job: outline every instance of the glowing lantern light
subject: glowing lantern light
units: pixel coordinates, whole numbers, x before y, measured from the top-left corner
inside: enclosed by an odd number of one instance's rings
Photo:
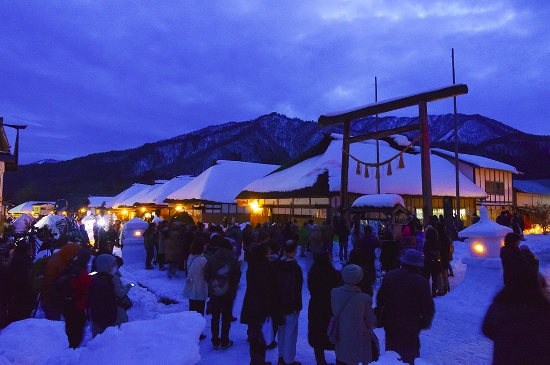
[[[181,212],[183,209],[183,207],[179,205],[175,207],[176,211]]]
[[[481,244],[475,244],[473,247],[473,249],[477,252],[481,254],[485,251],[485,247]]]
[[[134,231],[134,236],[136,237],[140,237],[142,234],[142,232],[138,230]]]

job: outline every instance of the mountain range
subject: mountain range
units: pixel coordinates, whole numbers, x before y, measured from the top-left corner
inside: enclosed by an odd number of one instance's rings
[[[18,172],[5,172],[4,199],[15,204],[30,200],[54,200],[74,195],[114,196],[127,188],[133,183],[152,183],[157,179],[167,179],[186,174],[196,176],[220,159],[276,164],[283,164],[316,144],[322,139],[323,133],[342,133],[342,126],[320,128],[317,122],[291,118],[274,112],[249,121],[233,122],[205,127],[199,130],[127,150],[98,153],[65,161],[55,161],[43,160],[38,163],[19,166]],[[533,161],[550,161],[550,136],[541,136],[524,133],[497,121],[480,115],[457,114],[457,127],[460,152],[488,157],[514,166],[523,173],[515,178],[522,179],[539,179],[550,178],[550,166]],[[454,151],[454,118],[452,114],[428,116],[431,146]],[[383,130],[418,123],[418,117],[397,117],[388,116],[378,118],[379,129]],[[352,122],[352,136],[375,131],[377,122],[374,116]],[[417,136],[417,132],[404,133],[411,140]]]

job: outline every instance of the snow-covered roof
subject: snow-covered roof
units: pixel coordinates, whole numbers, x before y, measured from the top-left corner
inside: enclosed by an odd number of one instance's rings
[[[150,189],[152,187],[151,185],[134,183],[132,186],[117,195],[108,202],[107,203],[107,208],[117,208],[122,205],[125,201],[132,197],[137,195],[137,194],[142,192],[146,189]]]
[[[356,199],[352,205],[352,207],[379,207],[377,208],[393,207],[398,204],[404,206],[405,204],[401,196],[396,194],[374,194],[370,195],[365,195],[360,197]]]
[[[148,223],[142,219],[137,217],[135,217],[123,224],[123,229],[144,229],[148,227]]]
[[[88,206],[92,208],[101,207],[104,202],[106,206],[108,206],[110,201],[114,198],[113,197],[101,196],[91,196],[87,198],[90,202]]]
[[[476,167],[492,169],[507,171],[512,173],[519,174],[516,168],[510,165],[494,160],[484,157],[474,155],[458,153],[459,160],[465,163],[472,165]],[[430,150],[434,153],[454,158],[455,154],[454,152],[449,151],[437,148],[433,148]]]
[[[461,238],[476,237],[504,237],[508,233],[514,232],[511,228],[501,225],[491,220],[488,215],[487,209],[484,205],[479,208],[480,214],[480,220],[468,227],[458,232],[458,236]]]
[[[278,165],[264,164],[238,161],[218,160],[215,165],[210,167],[186,185],[167,196],[166,200],[195,200],[208,201],[222,203],[235,203],[235,198],[243,189],[247,185],[253,181],[266,175],[278,168]]]
[[[340,191],[341,177],[342,135],[332,134],[330,142],[325,152],[254,181],[245,187],[243,191],[260,193],[281,192],[288,192],[311,187],[316,183],[319,175],[328,172],[329,191],[335,193]],[[403,153],[404,169],[397,169],[399,158],[395,159],[391,162],[393,175],[387,176],[386,172],[387,165],[380,167],[381,178],[380,182],[382,194],[422,195],[421,155]],[[431,155],[432,192],[433,196],[454,196],[456,193],[454,165],[442,157]],[[359,194],[377,194],[377,183],[375,177],[375,168],[369,168],[369,179],[363,176],[365,165],[361,166],[362,170],[362,175],[356,175],[356,162],[350,158],[350,163],[348,183],[348,192]],[[376,144],[374,140],[354,143],[350,144],[350,154],[363,162],[372,163],[376,162]],[[486,197],[486,192],[466,177],[460,173],[459,177],[461,197]],[[396,155],[398,151],[390,146],[387,142],[379,141],[380,151],[380,161],[386,160]]]
[[[9,210],[8,213],[13,214],[33,213],[33,206],[36,205],[44,205],[49,204],[54,206],[55,202],[45,201],[29,201],[24,203],[23,203]]]
[[[154,189],[150,191],[146,194],[140,197],[136,202],[143,204],[147,204],[168,205],[164,201],[169,195],[178,190],[182,188],[194,179],[194,177],[187,175],[181,175],[183,176],[178,176],[170,180],[166,181]]]
[[[518,190],[525,193],[540,194],[550,194],[550,187],[548,187],[539,183],[534,181],[524,180],[514,180],[513,183],[513,187]]]

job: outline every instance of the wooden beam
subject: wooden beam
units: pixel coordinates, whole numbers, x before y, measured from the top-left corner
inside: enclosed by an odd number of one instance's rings
[[[349,138],[350,143],[360,142],[367,140],[376,140],[396,134],[404,133],[420,129],[420,124],[414,124],[413,125],[409,125],[395,128],[390,130],[384,130],[361,135],[352,137]]]
[[[360,108],[354,109],[340,113],[332,113],[325,115],[321,115],[317,122],[323,127],[329,126],[342,123],[353,120],[404,108],[450,97],[466,94],[468,93],[468,88],[466,84],[458,84],[408,96],[374,103]]]
[[[433,215],[432,202],[431,166],[430,155],[430,146],[428,126],[427,107],[427,103],[421,103],[419,106],[419,116],[420,128],[422,136],[421,141],[421,160],[422,182],[423,208],[423,222],[425,226],[429,222],[429,218]]]

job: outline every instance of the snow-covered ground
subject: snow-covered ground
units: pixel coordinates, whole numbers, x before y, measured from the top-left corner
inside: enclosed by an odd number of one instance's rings
[[[129,323],[122,325],[120,329],[111,328],[91,341],[89,328],[82,346],[75,350],[69,349],[62,322],[48,321],[44,319],[30,319],[14,323],[0,333],[0,364],[60,364],[64,365],[113,363],[122,364],[177,364],[234,365],[249,364],[249,348],[246,338],[246,326],[236,322],[232,324],[230,336],[235,345],[224,351],[220,350],[214,351],[210,342],[210,316],[204,321],[201,316],[188,311],[188,302],[183,298],[184,274],[179,273],[177,278],[168,279],[165,272],[144,269],[144,250],[142,245],[135,246],[125,245],[123,252],[125,263],[121,270],[124,283],[132,282],[137,284],[129,294],[135,305],[128,311]],[[462,261],[469,261],[465,242],[456,241],[453,265],[455,276],[450,278],[451,292],[435,299],[436,312],[431,329],[421,333],[421,357],[415,364],[491,364],[492,342],[483,336],[480,329],[483,317],[494,295],[502,286],[502,277],[470,266],[470,271]],[[302,292],[304,308],[300,315],[299,330],[296,360],[305,365],[315,365],[313,351],[307,342],[307,311],[309,293],[305,284]],[[538,257],[542,274],[550,281],[550,236],[530,235],[525,242]],[[246,285],[245,278],[246,263],[242,263],[243,274],[234,309],[234,316],[239,317]],[[383,353],[378,364],[399,364],[394,353]],[[309,256],[298,260],[306,276],[313,260]],[[267,351],[266,360],[276,364],[277,349]],[[384,329],[375,329],[383,349],[384,347]],[[327,362],[335,362],[334,352],[326,351]],[[197,337],[202,329],[208,338],[199,342]],[[375,290],[381,284],[377,281]],[[36,317],[43,317],[40,311]]]

